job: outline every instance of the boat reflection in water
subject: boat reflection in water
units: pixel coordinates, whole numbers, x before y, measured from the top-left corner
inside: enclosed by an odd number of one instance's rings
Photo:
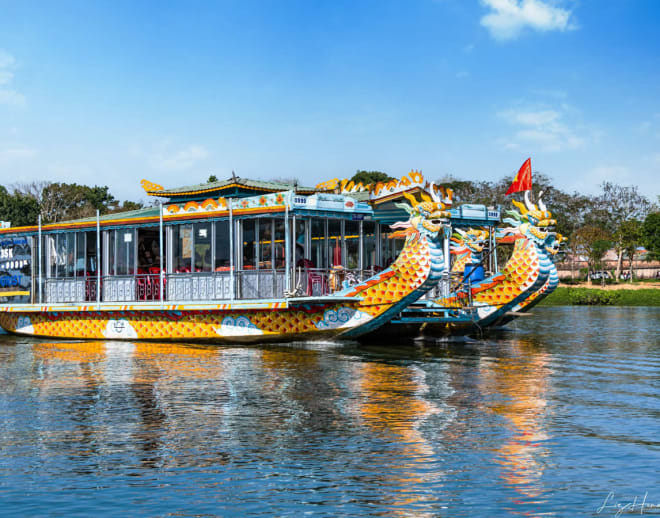
[[[352,386],[354,393],[354,410],[361,425],[366,426],[373,437],[388,443],[387,458],[377,460],[382,465],[373,467],[375,472],[383,468],[382,490],[383,498],[395,514],[409,516],[411,507],[417,516],[434,516],[437,512],[437,503],[442,497],[427,488],[440,486],[444,477],[444,467],[437,462],[435,449],[438,444],[433,441],[435,434],[429,434],[422,429],[429,418],[441,413],[441,409],[433,402],[426,399],[428,389],[425,370],[413,364],[387,363],[380,361],[362,361],[357,363],[354,372],[355,380]],[[443,415],[437,422],[441,422],[447,415]]]
[[[545,423],[546,415],[548,385],[551,372],[548,353],[532,342],[519,339],[506,341],[507,348],[496,358],[482,359],[480,373],[480,387],[484,400],[493,402],[487,406],[491,412],[506,419],[511,436],[495,450],[495,461],[502,466],[501,478],[520,495],[521,499],[514,499],[514,504],[539,504],[545,502],[543,498],[545,491],[541,481],[550,451],[543,445],[549,438]]]

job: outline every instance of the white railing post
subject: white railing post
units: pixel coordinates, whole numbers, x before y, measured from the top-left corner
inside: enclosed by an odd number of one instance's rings
[[[164,298],[164,292],[165,286],[164,282],[163,257],[163,209],[162,200],[159,203],[159,270],[159,294],[161,309],[163,308]]]
[[[100,312],[101,286],[101,269],[100,236],[100,212],[97,208],[96,215],[96,228],[96,254],[97,283],[96,296],[97,308]]]
[[[42,234],[42,218],[40,213],[38,219],[38,253],[38,284],[39,282],[38,291],[38,296],[39,304],[43,303],[42,296],[43,298],[42,275],[42,249],[43,245]]]
[[[289,200],[287,199],[285,206],[285,276],[284,283],[285,287],[284,291],[284,295],[286,298],[288,293],[291,288],[290,283],[290,274],[289,270],[291,262],[290,259],[291,250],[289,221],[288,214],[288,204]]]
[[[230,256],[230,299],[234,301],[235,295],[234,270],[234,233],[233,220],[232,203],[232,199],[228,197],[227,202],[229,213],[229,234]]]

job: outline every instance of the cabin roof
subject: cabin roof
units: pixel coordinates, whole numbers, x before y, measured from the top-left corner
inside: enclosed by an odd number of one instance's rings
[[[235,175],[228,179],[215,182],[209,182],[168,189],[163,188],[159,185],[143,180],[142,185],[148,196],[167,197],[175,201],[181,201],[212,197],[214,195],[230,197],[244,197],[262,194],[292,190],[299,194],[311,194],[322,191],[313,187],[304,187],[291,182],[255,180],[243,178]]]

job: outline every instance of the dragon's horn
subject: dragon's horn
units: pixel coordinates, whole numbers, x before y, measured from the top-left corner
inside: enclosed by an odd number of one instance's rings
[[[546,212],[547,212],[547,209],[543,201],[542,200],[543,191],[542,190],[539,194],[538,201],[538,205],[541,211]]]
[[[530,212],[535,210],[536,208],[535,204],[530,200],[530,192],[529,190],[524,193],[525,204]]]
[[[437,187],[434,182],[431,182],[428,187],[429,187],[429,192],[433,202],[439,203],[443,201],[442,200],[440,196],[438,196],[437,189]]]
[[[420,192],[421,197],[423,201],[427,202],[431,202],[433,201],[432,198],[425,193],[424,192]]]
[[[519,202],[516,200],[512,200],[513,205],[517,207],[522,215],[523,216],[527,214],[529,212],[523,203]],[[512,211],[506,211],[510,213]]]
[[[406,203],[397,203],[399,202],[395,203],[395,206],[404,210],[409,214],[411,214],[413,210],[411,206]]]
[[[403,192],[404,197],[410,201],[413,207],[417,205],[418,205],[419,202],[417,200],[414,196],[406,192]]]

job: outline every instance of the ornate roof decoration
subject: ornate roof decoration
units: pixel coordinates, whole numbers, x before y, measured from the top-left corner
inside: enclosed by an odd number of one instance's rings
[[[152,192],[160,191],[164,190],[163,186],[159,185],[160,184],[153,183],[145,179],[142,179],[140,183],[143,188],[147,194],[154,193]]]
[[[369,200],[374,203],[380,203],[394,198],[398,198],[406,193],[420,192],[430,194],[433,201],[441,202],[447,207],[451,207],[453,190],[425,181],[421,171],[413,170],[398,180],[394,180],[365,185],[345,179],[340,180],[336,178],[316,185],[317,190],[331,191],[337,194],[349,195],[359,193],[369,193]]]

